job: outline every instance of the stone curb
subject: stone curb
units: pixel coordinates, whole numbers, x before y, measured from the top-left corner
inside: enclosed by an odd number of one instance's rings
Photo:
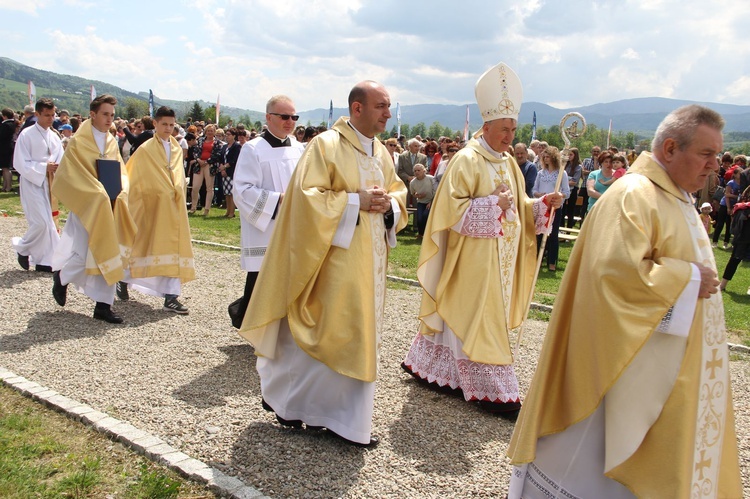
[[[199,460],[193,458],[154,436],[129,424],[67,397],[16,374],[0,365],[0,382],[25,396],[65,415],[69,418],[86,425],[114,440],[118,441],[138,453],[169,468],[186,478],[206,486],[217,495],[234,499],[267,498],[262,492],[246,484],[237,478],[227,475]]]

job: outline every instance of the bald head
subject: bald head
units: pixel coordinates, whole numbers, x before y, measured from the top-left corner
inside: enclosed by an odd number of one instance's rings
[[[349,104],[350,122],[359,132],[366,136],[371,138],[385,130],[387,124],[387,120],[391,117],[390,109],[390,98],[388,93],[383,86],[373,81],[367,80],[361,82],[354,86],[350,92],[348,100]]]

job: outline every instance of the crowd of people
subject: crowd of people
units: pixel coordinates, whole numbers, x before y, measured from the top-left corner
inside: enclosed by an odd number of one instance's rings
[[[137,121],[116,120],[116,98],[105,94],[92,100],[88,120],[58,110],[50,99],[40,99],[24,124],[7,108],[2,127],[17,136],[15,149],[0,167],[17,171],[28,232],[12,241],[22,268],[52,273],[52,296],[64,307],[69,283],[95,302],[94,319],[123,323],[112,307],[115,297],[127,301],[130,289],[164,298],[164,311],[186,315],[188,308],[178,301],[182,284],[196,278],[189,232],[189,215],[225,204],[228,218],[238,212],[241,222],[240,266],[246,274],[244,295],[228,308],[234,325],[256,351],[262,405],[282,426],[331,434],[356,447],[375,448],[381,439],[372,433],[372,417],[384,320],[388,252],[414,212],[414,231],[422,243],[417,273],[422,289],[418,331],[400,367],[427,388],[452,393],[490,413],[517,421],[508,452],[514,467],[509,490],[510,498],[685,496],[698,489],[707,496],[738,497],[741,491],[721,293],[750,246],[750,223],[736,230],[731,213],[750,208],[745,157],[721,157],[723,120],[716,112],[696,104],[675,110],[659,125],[650,151],[637,156],[595,146],[582,162],[577,148],[560,150],[543,142],[513,143],[523,96],[520,78],[502,62],[480,76],[474,88],[483,124],[469,141],[446,137],[379,140],[391,115],[390,95],[382,84],[367,80],[354,85],[348,97],[349,114],[327,130],[299,126],[294,101],[286,95],[271,96],[266,105],[266,125],[259,131],[201,123],[177,124],[174,110],[163,107]],[[523,404],[510,339],[526,319],[541,241],[547,235],[547,269],[556,271],[559,229],[580,223],[580,235],[567,264],[535,375]],[[727,225],[739,236],[723,280],[719,282],[708,231],[715,216],[714,243]],[[60,235],[54,217],[58,200],[70,211]]]

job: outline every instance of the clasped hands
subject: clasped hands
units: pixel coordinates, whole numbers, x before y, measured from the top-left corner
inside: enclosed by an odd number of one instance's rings
[[[366,190],[360,190],[359,192],[360,210],[366,211],[370,213],[387,213],[391,208],[391,198],[384,189],[377,186],[374,186]]]

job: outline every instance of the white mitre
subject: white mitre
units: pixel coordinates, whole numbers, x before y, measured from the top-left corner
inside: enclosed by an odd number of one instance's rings
[[[500,62],[485,72],[478,80],[475,86],[475,94],[480,113],[484,122],[505,118],[510,118],[517,121],[521,108],[523,93],[520,79],[512,69],[504,63]]]

